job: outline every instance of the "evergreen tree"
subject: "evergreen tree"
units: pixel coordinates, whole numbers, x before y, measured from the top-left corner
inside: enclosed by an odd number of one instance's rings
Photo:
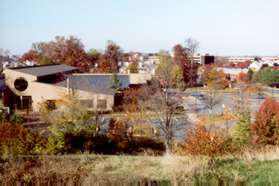
[[[119,79],[118,80],[117,75],[115,72],[112,76],[112,84],[111,88],[115,91],[115,93],[119,92],[121,88],[121,83]]]
[[[232,138],[235,143],[239,145],[243,145],[248,143],[249,142],[250,134],[250,129],[251,117],[250,112],[246,110],[246,111],[242,113],[241,117],[237,124],[232,128]]]

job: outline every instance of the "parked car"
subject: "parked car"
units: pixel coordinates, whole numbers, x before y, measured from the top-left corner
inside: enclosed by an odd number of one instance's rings
[[[261,94],[257,95],[253,95],[252,98],[255,99],[265,99],[266,96]]]

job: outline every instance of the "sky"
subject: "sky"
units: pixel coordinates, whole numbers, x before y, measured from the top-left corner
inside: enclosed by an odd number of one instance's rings
[[[80,39],[84,45],[86,50],[93,48],[101,50],[105,48],[108,40],[112,40],[118,44],[125,51],[156,52],[162,49],[167,50],[171,50],[174,45],[180,43],[184,43],[186,39],[190,37],[200,41],[199,52],[217,55],[279,55],[279,0],[0,0],[0,48],[8,50],[14,54],[21,54],[29,50],[34,42],[48,41],[53,40],[55,36],[68,36],[72,35]]]

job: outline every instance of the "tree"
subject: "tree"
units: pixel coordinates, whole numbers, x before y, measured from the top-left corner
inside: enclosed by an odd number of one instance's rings
[[[207,95],[205,97],[204,102],[205,106],[209,109],[209,113],[212,114],[214,107],[219,104],[221,100],[220,97],[220,93],[215,89],[209,88],[207,91]]]
[[[254,81],[262,83],[266,85],[271,85],[275,83],[278,83],[279,81],[279,70],[273,69],[269,67],[265,68],[264,68],[260,70],[254,75],[253,79]]]
[[[181,97],[172,96],[169,92],[167,88],[159,88],[158,86],[156,93],[152,95],[146,100],[139,104],[141,112],[145,112],[142,115],[145,117],[143,119],[148,121],[153,124],[157,128],[158,128],[161,134],[166,146],[167,153],[171,153],[173,151],[174,139],[177,135],[178,131],[185,129],[185,125],[187,124],[187,116],[185,115],[183,110],[179,109],[181,102],[183,101]],[[180,114],[184,120],[180,122],[177,121],[175,115]],[[168,86],[163,86],[166,87]]]
[[[183,80],[183,72],[180,66],[178,65],[174,65],[173,65],[171,70],[170,68],[171,74],[171,78],[173,86],[173,87],[177,88],[181,90],[184,90],[186,86]]]
[[[111,73],[111,65],[109,61],[103,56],[102,56],[98,59],[97,66],[97,72],[102,73]]]
[[[187,86],[194,86],[198,77],[197,75],[198,65],[191,60],[191,56],[189,59],[189,54],[190,50],[186,48],[179,44],[173,47],[173,54],[174,52],[173,62],[178,65],[180,65],[183,71],[183,75],[184,81],[185,82]]]
[[[186,47],[189,51],[189,54],[191,58],[190,57],[191,63],[194,63],[193,58],[194,60],[194,56],[197,51],[199,47],[199,42],[196,40],[192,38],[188,38],[186,41]]]
[[[246,93],[246,88],[247,88],[244,84],[240,84],[238,87],[236,94],[232,97],[234,105],[233,103],[234,110],[235,108],[234,115],[242,117],[243,115],[243,113],[247,112],[250,108],[250,100]]]
[[[218,71],[216,68],[212,67],[214,68],[209,67],[211,68],[206,69],[203,75],[204,84],[208,86],[206,87],[213,89],[218,90],[226,88],[228,85],[228,79],[227,81],[226,76],[223,71]]]
[[[259,110],[256,114],[256,119],[254,123],[253,123],[251,127],[252,137],[252,142],[256,144],[263,144],[278,145],[279,143],[279,103],[275,100],[272,98],[268,97],[261,106]]]
[[[249,80],[249,75],[246,73],[242,72],[238,75],[237,80],[242,83],[247,83]]]
[[[246,110],[247,111],[243,112],[240,119],[232,129],[231,133],[232,135],[233,142],[239,145],[244,145],[248,143],[250,138],[250,131],[251,117],[250,112]]]
[[[172,84],[171,71],[171,70],[173,67],[172,59],[169,53],[165,51],[160,51],[159,54],[159,58],[160,62],[156,70],[156,74],[155,72],[157,78],[163,86],[167,86],[167,88],[170,88]]]
[[[100,60],[101,54],[98,50],[94,49],[90,49],[88,53],[87,51],[87,55],[91,65],[91,69],[89,70],[94,70],[95,68],[96,67],[97,67],[98,62],[99,58]]]
[[[175,137],[177,131],[182,129],[186,125],[188,121],[186,120],[187,116],[183,114],[185,112],[178,107],[181,107],[181,103],[183,102],[182,97],[171,95],[169,88],[173,85],[171,69],[173,65],[171,58],[168,53],[164,52],[160,52],[160,58],[161,62],[156,72],[156,78],[153,85],[155,92],[154,94],[150,96],[147,100],[143,100],[141,104],[138,104],[142,107],[140,109],[144,114],[144,119],[149,120],[152,124],[156,123],[156,125],[159,129],[165,142],[167,152],[172,152],[173,148],[174,137]],[[181,114],[186,119],[180,123],[176,121],[175,114]]]
[[[253,70],[249,69],[247,73],[247,74],[249,81],[252,81],[254,73]]]
[[[40,55],[37,51],[30,49],[32,50],[30,50],[22,55],[20,59],[20,61],[36,61],[37,63],[38,59],[39,61]]]
[[[107,63],[108,63],[110,68],[109,68],[107,72],[110,73],[115,73],[119,72],[119,66],[118,64],[120,59],[122,55],[122,52],[120,48],[117,44],[112,41],[108,41],[108,44],[104,53],[103,57],[106,62]]]
[[[208,109],[212,112],[215,105],[217,105],[220,101],[220,99],[219,90],[224,88],[227,86],[228,82],[225,75],[222,71],[218,71],[216,68],[212,67],[207,67],[204,72],[203,75],[203,80],[205,85],[207,85],[207,95],[205,99],[205,103]]]
[[[55,41],[34,43],[31,50],[23,56],[21,57],[24,59],[28,57],[29,58],[36,60],[38,63],[43,64],[65,64],[73,66],[78,67],[80,70],[85,72],[89,70],[90,64],[90,62],[86,53],[84,49],[84,47],[80,40],[72,36],[68,38],[57,36],[56,36],[54,40]]]
[[[119,79],[117,78],[117,74],[115,73],[113,73],[112,78],[112,84],[111,88],[115,91],[115,93],[119,92],[121,88],[121,83]]]
[[[71,150],[71,145],[73,144],[68,144],[67,137],[72,136],[78,135],[84,133],[89,133],[93,135],[97,133],[96,128],[97,130],[96,124],[92,120],[92,114],[88,113],[88,108],[80,102],[77,98],[78,95],[72,94],[74,95],[65,95],[62,100],[60,107],[56,109],[49,112],[47,121],[50,124],[49,129],[52,135],[48,138],[47,151],[51,153],[65,153]]]
[[[0,124],[0,154],[2,159],[4,157],[2,156],[22,155],[26,155],[31,154],[36,152],[36,148],[44,142],[45,141],[38,136],[38,135],[33,133],[26,128],[21,125],[13,123],[6,123],[6,122]]]
[[[227,131],[223,129],[207,129],[204,125],[200,124],[196,124],[196,125],[188,130],[186,135],[186,139],[184,145],[186,152],[187,152],[193,155],[206,155],[212,157],[219,155],[230,154],[236,151],[236,149],[232,147],[231,139],[227,133]]]
[[[130,73],[138,73],[138,63],[137,62],[133,62],[128,65],[128,69]]]
[[[168,52],[164,51],[160,51],[159,54],[160,63],[159,64],[156,70],[156,73],[155,73],[159,81],[163,84],[168,84],[169,87],[167,88],[175,88],[184,89],[186,85],[185,85],[183,76],[183,72],[181,66],[173,63],[172,59]]]

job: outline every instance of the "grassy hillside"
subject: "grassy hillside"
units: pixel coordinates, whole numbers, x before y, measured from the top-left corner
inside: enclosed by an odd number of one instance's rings
[[[176,182],[197,184],[210,183],[214,184],[223,183],[239,184],[243,183],[256,184],[270,183],[271,184],[279,184],[279,149],[277,148],[263,152],[247,152],[238,156],[230,156],[213,158],[198,156],[179,156],[167,155],[158,157],[148,156],[113,156],[91,155],[46,156],[18,158],[11,160],[1,162],[0,167],[0,179],[2,183],[6,182],[10,183],[21,182],[52,183],[69,183],[76,182],[85,184],[96,183],[132,183],[157,181],[163,185],[168,185]]]

